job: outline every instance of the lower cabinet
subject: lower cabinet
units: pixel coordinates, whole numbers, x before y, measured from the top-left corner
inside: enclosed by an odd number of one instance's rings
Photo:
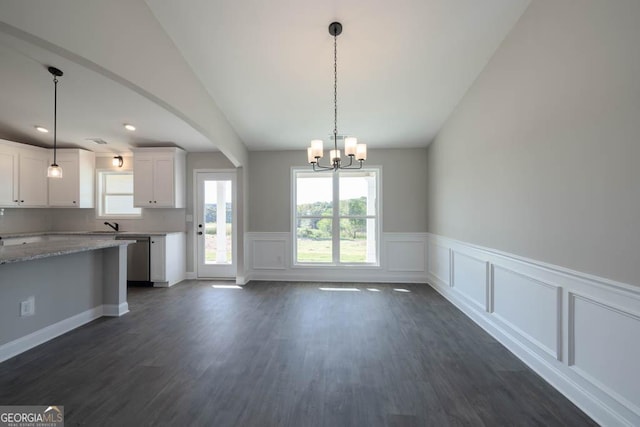
[[[185,279],[186,270],[186,233],[169,233],[163,236],[151,236],[150,241],[150,279],[154,284],[155,287],[169,287]]]

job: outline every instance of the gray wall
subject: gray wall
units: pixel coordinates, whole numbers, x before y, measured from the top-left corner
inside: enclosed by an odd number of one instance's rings
[[[640,2],[633,0],[602,1],[534,0],[428,149],[428,226],[430,232],[633,284],[640,284],[640,169],[637,165],[640,155]]]
[[[1,208],[4,214],[0,216],[0,234],[39,231],[50,231],[52,224],[51,217],[49,214],[49,209],[21,208]]]
[[[392,149],[370,150],[366,164],[374,166],[382,166],[383,232],[425,232],[427,225],[426,217],[427,211],[425,192],[426,174],[426,148],[416,149]],[[306,166],[306,149],[302,146],[300,150],[288,151],[249,152],[249,232],[290,232],[291,204],[290,198],[291,190],[291,166]]]
[[[29,261],[5,264],[1,266],[0,285],[1,292],[0,305],[0,345],[4,344],[100,305],[103,304],[103,250],[90,251]],[[20,302],[32,296],[35,298],[35,316],[20,317]]]

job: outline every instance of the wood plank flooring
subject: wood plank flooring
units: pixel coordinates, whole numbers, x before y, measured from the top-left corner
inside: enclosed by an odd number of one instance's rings
[[[0,405],[26,404],[65,405],[66,425],[173,426],[580,426],[596,425],[593,421],[427,285],[404,285],[253,282],[241,289],[214,289],[211,282],[186,281],[171,288],[129,288],[130,313],[120,318],[102,318],[0,364]],[[358,292],[320,291],[320,287],[358,287]],[[398,287],[411,292],[397,292]]]

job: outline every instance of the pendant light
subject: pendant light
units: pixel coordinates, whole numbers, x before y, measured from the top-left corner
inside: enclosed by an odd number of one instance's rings
[[[340,149],[338,150],[337,142],[339,138],[337,127],[337,36],[341,34],[342,30],[342,25],[338,22],[332,22],[329,26],[329,33],[334,37],[334,123],[334,127],[332,137],[334,144],[334,149],[330,151],[330,165],[324,165],[320,164],[320,160],[323,156],[323,141],[318,139],[311,141],[311,145],[307,149],[307,157],[308,161],[312,166],[314,171],[321,171],[347,169],[361,169],[367,157],[367,149],[366,144],[359,144],[356,137],[343,137],[345,145],[345,153],[349,158],[349,164],[342,164]],[[358,161],[358,165],[354,165],[354,159]]]
[[[53,150],[54,157],[53,158],[53,163],[48,167],[47,172],[47,178],[63,178],[63,173],[62,169],[57,163],[56,149],[57,151],[57,85],[58,81],[57,77],[63,76],[63,72],[57,68],[51,66],[47,69],[53,75],[54,89],[54,117],[53,140],[54,141]]]

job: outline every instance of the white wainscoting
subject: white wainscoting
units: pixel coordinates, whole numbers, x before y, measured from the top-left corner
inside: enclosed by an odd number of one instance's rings
[[[380,248],[380,266],[376,267],[367,266],[331,267],[294,266],[293,259],[291,233],[287,232],[260,233],[253,232],[245,234],[245,263],[247,270],[244,281],[255,280],[302,281],[364,282],[427,283],[427,258],[427,233],[383,233]]]
[[[640,287],[609,280],[435,235],[427,234],[427,279],[432,286],[593,418],[603,425],[640,425]]]

